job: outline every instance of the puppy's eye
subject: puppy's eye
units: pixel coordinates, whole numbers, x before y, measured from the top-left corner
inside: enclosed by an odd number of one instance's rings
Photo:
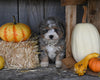
[[[44,33],[48,32],[48,30],[46,29],[44,29],[43,32]]]
[[[54,28],[55,32],[59,32],[57,31],[59,30],[55,29]]]

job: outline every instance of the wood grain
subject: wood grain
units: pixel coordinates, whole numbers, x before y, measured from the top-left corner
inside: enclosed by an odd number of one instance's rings
[[[88,22],[94,24],[96,26],[100,33],[100,0],[89,0],[88,5]]]
[[[51,17],[55,17],[59,19],[60,20],[65,23],[65,7],[61,6],[60,0],[45,0],[45,18]]]
[[[43,19],[43,0],[19,0],[19,22],[25,23],[26,24],[30,26],[32,31],[36,33],[39,33],[39,25],[40,23]]]
[[[61,3],[63,6],[68,5],[75,5],[82,4],[86,2],[86,0],[61,0]]]
[[[19,0],[19,22],[25,23],[26,24],[30,26],[32,31],[36,33],[39,33],[39,25],[41,22],[42,21],[47,18],[50,17],[56,17],[60,19],[61,19],[62,23],[63,22],[65,21],[65,17],[64,13],[65,15],[65,11],[64,7],[61,7],[60,0]]]
[[[63,64],[66,65],[67,68],[72,68],[76,62],[73,57],[72,55],[71,48],[71,37],[73,29],[76,24],[76,5],[70,6],[72,5],[68,5],[68,7],[67,5],[65,10],[66,12],[65,16],[66,15],[65,19],[66,17],[66,58],[62,60]]]
[[[72,56],[71,51],[71,37],[72,31],[74,27],[76,24],[76,5],[72,5],[74,6],[66,6],[66,11],[65,9],[66,13],[66,57]]]
[[[7,1],[3,0],[0,0],[0,26],[4,24],[9,22],[13,22],[13,16],[12,18],[13,14],[16,18],[16,21],[18,17],[17,14],[17,0],[5,0]]]

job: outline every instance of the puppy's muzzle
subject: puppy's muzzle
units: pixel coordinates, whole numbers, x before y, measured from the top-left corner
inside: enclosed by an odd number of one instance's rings
[[[53,39],[54,36],[53,35],[49,35],[49,38],[52,39]]]

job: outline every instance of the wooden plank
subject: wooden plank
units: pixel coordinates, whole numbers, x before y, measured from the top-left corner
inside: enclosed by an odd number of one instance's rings
[[[40,23],[43,19],[43,0],[19,0],[19,22],[25,23],[26,24],[30,26],[32,31],[36,33],[39,33],[39,25]]]
[[[55,17],[59,19],[60,20],[65,23],[65,7],[61,6],[60,0],[45,0],[45,18],[51,17]]]
[[[2,25],[9,22],[12,22],[13,20],[12,16],[14,15],[16,18],[16,22],[17,20],[17,16],[18,18],[17,13],[17,0],[5,0],[7,1],[3,0],[0,0],[0,25]]]
[[[61,0],[61,5],[65,6],[66,5],[75,5],[82,4],[86,2],[86,0]]]
[[[88,22],[94,24],[97,28],[99,31],[100,33],[100,0],[89,0],[88,5],[88,12],[89,10],[88,15]]]
[[[72,58],[71,45],[71,39],[72,31],[74,27],[76,24],[76,5],[71,5],[73,6],[70,5],[66,6],[65,12],[66,11],[65,13],[66,17],[65,16],[66,20],[66,58],[62,60],[63,64],[66,65],[67,68],[72,68],[75,63],[76,63],[73,57]],[[70,62],[69,63],[69,61],[70,61]]]
[[[76,24],[76,5],[71,6],[70,4],[68,7],[67,5],[65,10],[66,12],[66,57],[72,56],[71,55],[71,37],[72,31],[74,27]]]

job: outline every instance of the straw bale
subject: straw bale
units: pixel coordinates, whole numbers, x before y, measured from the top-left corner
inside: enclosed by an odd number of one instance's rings
[[[38,53],[38,44],[37,46],[38,41],[37,41],[33,39],[34,40],[30,39],[29,40],[22,42],[16,43],[12,42],[8,42],[1,40],[0,41],[0,56],[3,56],[5,60],[5,68],[12,69],[17,69],[30,68],[34,68],[38,66],[39,66],[39,62],[38,55],[39,51]]]

